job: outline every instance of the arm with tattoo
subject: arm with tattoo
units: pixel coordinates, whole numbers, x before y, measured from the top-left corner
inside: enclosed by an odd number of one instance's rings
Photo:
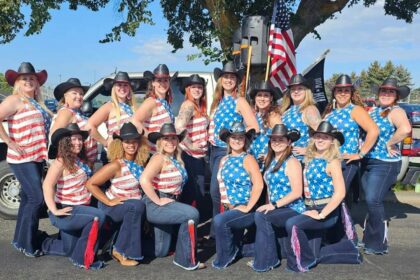
[[[185,101],[181,106],[180,110],[175,122],[175,127],[178,133],[179,133],[186,129],[188,122],[193,118],[194,112],[194,105],[189,101]],[[184,144],[188,147],[192,149],[193,149],[193,144],[190,138],[189,137],[185,137],[183,141]]]
[[[318,110],[315,106],[309,106],[304,110],[303,119],[305,123],[313,129],[315,130],[317,129],[320,122],[321,122],[321,118],[320,114]]]

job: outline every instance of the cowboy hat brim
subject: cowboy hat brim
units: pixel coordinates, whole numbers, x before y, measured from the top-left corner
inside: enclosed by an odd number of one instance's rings
[[[291,142],[295,142],[296,141],[300,138],[300,134],[298,130],[292,129],[293,130],[289,130],[287,134],[283,135],[277,134],[272,134],[266,135],[270,138],[274,137],[275,136],[281,137],[285,137],[289,139]]]
[[[234,133],[229,130],[229,129],[224,128],[220,130],[219,136],[220,140],[227,143],[228,138],[233,135],[245,135],[246,138],[251,141],[253,138],[255,134],[255,129],[251,129],[244,133],[245,132]]]
[[[309,133],[310,137],[312,137],[316,134],[318,133],[328,135],[339,141],[340,146],[342,146],[344,144],[345,140],[344,136],[342,133],[335,129],[328,133],[329,132],[322,132],[314,130],[311,128],[310,127]]]
[[[143,130],[141,134],[137,132],[138,133],[130,133],[122,136],[115,133],[113,135],[113,139],[119,139],[123,141],[126,140],[136,139],[140,139],[144,134],[144,132]]]
[[[48,74],[46,70],[43,70],[39,72],[29,73],[23,73],[17,72],[13,70],[7,70],[5,74],[5,78],[6,80],[10,86],[14,86],[16,80],[19,76],[24,75],[35,75],[37,78],[39,85],[42,86],[46,81],[48,77]]]
[[[372,93],[377,94],[379,94],[380,89],[383,88],[388,89],[392,89],[396,91],[399,98],[400,99],[404,99],[409,96],[410,92],[410,88],[407,86],[401,86],[397,87],[391,86],[380,86],[377,84],[375,84],[371,86],[371,89]]]
[[[171,77],[170,74],[166,75],[156,75],[152,73],[154,72],[149,71],[145,71],[143,74],[143,78],[144,78],[149,81],[153,81],[156,78],[169,78],[171,82],[172,81],[178,77],[179,73],[177,70]]]
[[[109,91],[112,90],[113,85],[118,82],[121,83],[126,83],[130,84],[132,91],[135,91],[139,89],[141,85],[141,82],[139,81],[130,79],[129,81],[122,81],[124,80],[115,81],[115,79],[111,78],[106,78],[105,80],[104,78],[103,84],[104,88]]]
[[[63,97],[65,93],[69,90],[73,88],[81,88],[85,94],[89,88],[89,86],[78,86],[72,83],[65,82],[60,84],[54,89],[54,96],[57,101],[60,101]]]
[[[165,136],[177,136],[180,143],[185,138],[187,131],[188,130],[184,130],[179,134],[163,134],[159,132],[153,132],[148,135],[148,140],[154,144],[156,144],[159,139]]]
[[[238,82],[241,81],[244,75],[245,71],[244,69],[241,69],[235,72],[225,72],[221,69],[217,67],[216,67],[213,72],[214,79],[217,81],[223,75],[229,73],[236,75],[238,79]]]
[[[282,93],[276,88],[271,88],[273,89],[251,89],[249,93],[249,95],[252,100],[255,99],[256,94],[260,91],[269,92],[270,92],[273,97],[273,101],[275,102],[281,98],[282,97]]]

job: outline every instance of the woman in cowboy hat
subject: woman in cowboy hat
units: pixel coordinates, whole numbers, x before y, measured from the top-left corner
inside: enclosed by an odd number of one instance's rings
[[[83,96],[88,88],[87,86],[82,86],[79,79],[75,78],[71,78],[64,82],[59,84],[54,90],[54,95],[56,99],[61,107],[58,111],[53,120],[50,132],[50,136],[59,128],[65,127],[71,123],[75,123],[83,130],[87,130],[88,118],[79,111],[83,104]],[[89,166],[92,168],[97,157],[98,149],[96,140],[90,136],[85,140],[84,144]]]
[[[136,108],[136,103],[134,93],[133,91],[137,89],[137,84],[131,80],[127,72],[118,71],[114,78],[105,78],[102,85],[107,89],[111,89],[111,101],[104,104],[88,119],[88,128],[91,129],[91,133],[94,138],[106,148],[111,141],[114,133],[119,134],[121,128],[124,123],[129,122]],[[98,126],[105,122],[108,134],[105,139],[98,131]]]
[[[184,185],[187,179],[187,174],[180,155],[180,149],[178,144],[182,141],[186,133],[185,129],[182,133],[177,134],[175,127],[172,123],[166,123],[161,128],[159,132],[153,132],[148,135],[149,141],[155,144],[157,150],[148,163],[140,178],[140,183],[147,197],[145,197],[147,220],[155,225],[155,257],[163,257],[168,254],[171,240],[171,232],[174,225],[180,225],[178,235],[174,260],[174,264],[188,270],[194,270],[204,268],[206,266],[196,260],[196,229],[199,219],[199,214],[197,210],[191,206],[177,201]]]
[[[274,88],[268,81],[261,81],[256,84],[249,93],[252,103],[254,107],[257,120],[259,125],[260,133],[254,140],[251,146],[250,153],[258,160],[261,170],[263,169],[265,157],[267,156],[269,139],[267,135],[271,133],[271,129],[277,124],[281,123],[280,109],[276,102],[283,96],[277,88]]]
[[[342,155],[342,168],[346,189],[346,193],[348,193],[352,182],[359,168],[360,161],[364,156],[372,147],[375,143],[379,132],[377,125],[374,123],[365,109],[359,94],[348,75],[342,75],[338,77],[332,90],[332,98],[324,113],[324,120],[328,121],[344,135],[344,144],[339,148]],[[330,231],[329,239],[333,241],[337,241],[345,235],[340,222],[336,224],[336,228]],[[366,132],[366,139],[362,145],[359,145],[360,141],[360,131]],[[346,217],[339,217],[339,219],[352,219],[347,213],[350,212],[346,209]],[[347,207],[344,203],[341,207],[345,208]],[[346,200],[351,203],[350,199]]]
[[[254,225],[254,207],[259,199],[263,188],[263,181],[256,158],[246,152],[248,149],[255,131],[253,128],[246,133],[244,125],[240,122],[234,122],[230,129],[223,128],[220,132],[219,138],[228,145],[228,154],[221,159],[218,175],[220,190],[221,202],[224,208],[221,213],[214,217],[214,226],[216,246],[216,257],[212,264],[214,268],[222,269],[226,268],[236,257],[240,249],[243,230],[248,227]]]
[[[208,135],[207,131],[208,123],[205,82],[199,75],[195,74],[187,78],[184,83],[185,93],[185,100],[182,104],[175,122],[175,126],[178,131],[188,130],[183,142],[180,142],[180,146],[183,151],[181,156],[186,168],[189,178],[183,190],[181,200],[185,203],[194,205],[199,209],[203,205],[204,193],[205,157],[207,153],[207,145]]]
[[[277,248],[277,239],[274,227],[283,229],[281,236],[283,241],[287,236],[284,231],[286,221],[290,218],[298,215],[305,211],[305,206],[302,197],[303,186],[302,177],[302,167],[299,161],[293,157],[291,143],[299,139],[300,136],[297,130],[288,130],[284,124],[277,124],[268,136],[270,140],[265,167],[264,179],[268,189],[268,203],[257,208],[255,215],[255,222],[257,229],[255,243],[255,259],[248,264],[256,271],[267,271],[272,269],[280,264],[281,255]],[[282,251],[285,252],[285,246],[281,244]]]
[[[133,122],[136,126],[144,129],[146,137],[150,133],[159,131],[163,124],[168,123],[174,123],[175,119],[171,106],[172,100],[172,94],[170,86],[170,82],[177,77],[178,73],[177,71],[171,78],[168,67],[164,64],[160,64],[152,71],[145,71],[143,75],[144,78],[149,81],[147,97],[141,105],[136,111],[134,115]],[[153,143],[149,143],[152,152],[156,151]]]
[[[51,120],[50,113],[39,102],[41,98],[41,87],[47,79],[47,71],[36,72],[32,64],[28,62],[23,62],[17,71],[7,70],[5,74],[6,81],[13,87],[13,94],[4,99],[0,106],[0,123],[7,119],[8,134],[0,124],[0,137],[8,147],[7,160],[21,187],[19,208],[14,237],[12,243],[14,247],[28,256],[37,256],[41,255],[40,246],[41,237],[38,237],[39,213],[44,202],[42,194],[42,176],[44,163],[47,159],[47,136]]]
[[[287,250],[287,268],[296,272],[303,272],[307,271],[318,263],[360,263],[361,259],[359,253],[352,240],[344,239],[337,243],[325,246],[321,249],[321,241],[324,230],[332,227],[337,223],[339,207],[345,196],[345,185],[341,169],[341,159],[339,150],[339,146],[344,143],[344,135],[326,121],[322,121],[316,130],[311,130],[310,134],[311,138],[308,145],[304,161],[305,165],[304,174],[304,187],[305,203],[307,210],[299,215],[288,219],[286,223],[286,230],[288,235]],[[310,235],[307,235],[309,230]]]
[[[237,70],[233,62],[227,62],[223,67],[223,69],[217,68],[214,69],[214,77],[217,82],[216,88],[213,97],[210,113],[209,140],[210,144],[210,168],[212,172],[210,189],[213,205],[213,218],[220,212],[220,196],[217,175],[221,158],[226,155],[227,148],[227,144],[219,138],[220,132],[222,128],[230,129],[235,122],[244,122],[247,130],[254,129],[259,132],[258,123],[252,109],[245,98],[241,94],[239,86],[243,76],[243,70]],[[213,238],[213,226],[210,234]]]
[[[299,160],[303,160],[309,139],[309,128],[316,129],[320,123],[321,119],[318,109],[316,108],[311,89],[312,87],[311,83],[304,78],[301,74],[296,74],[291,77],[288,87],[287,95],[286,93],[282,100],[281,110],[282,116],[282,121],[288,129],[296,129],[299,131],[301,136],[299,140],[293,143],[293,153]]]
[[[53,255],[68,256],[74,265],[79,267],[97,269],[101,268],[104,264],[100,261],[93,262],[96,249],[97,237],[99,231],[105,219],[105,214],[99,209],[89,206],[91,198],[91,194],[85,186],[88,179],[91,175],[91,168],[82,160],[85,158],[83,149],[83,142],[88,136],[88,132],[80,129],[77,124],[71,123],[65,128],[59,128],[53,133],[48,153],[50,159],[54,159],[49,168],[43,184],[43,189],[45,201],[48,208],[48,214],[52,224],[60,230],[60,238],[47,238],[42,244],[42,249],[44,253]]]
[[[102,210],[112,221],[119,231],[114,243],[112,251],[112,255],[122,266],[136,266],[142,258],[141,234],[142,222],[145,209],[144,202],[141,200],[142,196],[140,184],[140,177],[144,169],[144,166],[149,155],[149,151],[147,143],[142,135],[138,133],[137,129],[130,121],[122,125],[119,135],[115,133],[108,152],[110,163],[104,166],[93,175],[86,184],[87,189],[99,200],[98,208]],[[108,181],[112,181],[110,186],[104,193],[100,187]]]
[[[398,100],[406,98],[410,94],[410,89],[406,86],[399,86],[397,80],[393,78],[387,78],[377,90],[378,100],[378,106],[372,109],[369,113],[371,117],[379,128],[379,137],[372,149],[366,154],[362,161],[361,172],[362,170],[362,185],[365,195],[368,208],[368,216],[365,223],[363,241],[360,245],[364,247],[365,253],[372,254],[384,254],[388,252],[387,225],[383,201],[386,194],[391,187],[395,182],[401,166],[401,157],[399,143],[407,136],[411,133],[411,125],[404,110],[397,105]]]

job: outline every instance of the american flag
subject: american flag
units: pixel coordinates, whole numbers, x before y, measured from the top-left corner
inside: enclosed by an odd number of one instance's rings
[[[271,57],[271,62],[270,81],[275,87],[279,87],[283,91],[285,90],[292,75],[296,74],[296,65],[295,50],[292,31],[289,24],[290,16],[286,7],[284,0],[278,0],[274,6],[270,29],[269,46],[268,52]]]

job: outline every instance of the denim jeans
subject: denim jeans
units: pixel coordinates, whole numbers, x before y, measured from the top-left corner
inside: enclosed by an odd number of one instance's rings
[[[192,248],[191,239],[189,234],[188,225],[189,220],[194,221],[194,238],[196,241],[196,227],[199,221],[199,213],[195,208],[186,204],[174,201],[163,206],[160,206],[151,201],[149,198],[145,197],[144,199],[146,206],[147,220],[154,224],[155,242],[155,257],[163,257],[168,255],[171,240],[171,236],[173,225],[180,225],[177,239],[175,255],[173,263],[187,270],[193,270],[197,268],[199,264],[198,261],[193,262],[193,255],[196,256],[196,243],[194,244],[194,248]]]
[[[255,212],[255,222],[257,230],[256,232],[255,247],[255,257],[253,263],[253,269],[260,272],[271,270],[275,267],[280,264],[281,254],[281,250],[285,251],[285,248],[279,248],[277,241],[276,234],[283,242],[287,236],[285,229],[286,221],[290,218],[299,215],[299,213],[292,209],[287,207],[278,209],[270,211],[266,214],[262,212]]]
[[[42,187],[42,175],[44,163],[38,162],[27,162],[29,163],[13,164],[9,164],[14,174],[21,185],[21,189],[20,194],[21,200],[18,213],[14,236],[12,243],[17,249],[29,256],[35,256],[39,255],[42,241],[37,238],[40,210],[44,203]]]
[[[214,237],[214,223],[213,221],[216,215],[220,213],[221,201],[219,186],[217,178],[217,174],[219,169],[220,162],[223,156],[227,155],[227,149],[221,147],[210,145],[210,166],[211,174],[210,193],[212,200],[212,208],[213,206],[212,216],[213,218],[210,231],[210,236]]]
[[[347,235],[352,235],[352,240],[356,245],[358,241],[357,234],[355,230],[353,221],[349,213],[350,212],[344,199],[341,206],[342,211],[338,211],[338,222],[331,229],[327,231],[327,241],[330,243],[335,243],[341,240],[350,237]],[[359,161],[353,161],[347,164],[344,159],[342,162],[342,171],[346,189],[346,196],[348,196],[352,182],[359,169],[359,165],[360,165]],[[347,227],[351,225],[351,229],[352,233],[346,235],[346,221],[347,223]],[[346,215],[343,216],[344,211],[346,211]]]
[[[213,267],[220,269],[226,268],[236,257],[241,248],[241,242],[245,228],[252,226],[254,223],[254,212],[248,213],[244,213],[238,210],[229,210],[219,214],[214,219],[214,227],[216,243],[216,257],[212,264]]]
[[[46,254],[64,256],[68,256],[75,265],[80,267],[84,267],[84,256],[90,231],[95,217],[98,217],[99,226],[99,230],[101,229],[106,217],[103,211],[93,207],[81,205],[72,206],[71,215],[65,216],[56,216],[49,212],[49,217],[52,224],[60,230],[58,238],[47,238],[42,245],[42,249]],[[98,246],[99,235],[95,247],[95,254]]]
[[[131,199],[125,201],[121,204],[111,207],[99,202],[97,207],[100,209],[112,220],[114,228],[113,230],[117,230],[118,232],[114,241],[113,248],[115,250],[126,258],[137,260],[142,260],[143,258],[141,242],[141,238],[142,224],[145,211],[145,205],[143,201],[138,199]]]
[[[205,178],[205,162],[204,158],[195,158],[191,156],[184,152],[182,152],[182,159],[184,162],[188,175],[188,179],[183,189],[181,198],[181,202],[191,205],[195,206],[199,211],[201,217],[205,209],[203,209],[203,205],[205,192],[205,184],[204,186]]]
[[[387,231],[387,222],[385,217],[384,198],[392,186],[395,182],[401,166],[401,161],[395,162],[387,162],[375,159],[371,159],[367,158],[362,161],[362,185],[365,195],[368,210],[368,214],[365,223],[363,241],[365,245],[365,249],[369,249],[376,253],[382,253],[386,252],[388,248]]]

